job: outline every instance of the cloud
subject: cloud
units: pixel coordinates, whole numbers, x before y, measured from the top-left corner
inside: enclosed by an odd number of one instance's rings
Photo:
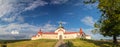
[[[75,13],[71,12],[69,12],[65,14],[69,15],[73,15]]]
[[[70,0],[51,0],[51,4],[63,4],[69,1]]]
[[[9,22],[13,22],[16,18],[16,16],[10,16],[12,17],[7,18],[9,17],[1,18],[2,21]]]
[[[51,25],[52,24],[46,23],[45,25],[40,26],[38,25],[39,26],[31,25],[27,23],[20,24],[20,23],[11,23],[7,25],[2,25],[2,26],[0,26],[0,35],[3,35],[6,36],[6,35],[12,35],[12,36],[16,37],[16,35],[19,36],[18,39],[20,36],[23,36],[23,35],[26,36],[26,37],[23,38],[30,38],[34,35],[39,31],[40,27],[43,32],[55,31],[55,29],[57,29],[55,25]],[[4,38],[5,39],[3,36],[0,36],[0,39]],[[8,36],[8,37],[10,37]],[[7,38],[6,38],[7,39]],[[9,38],[10,39],[10,38]],[[13,39],[13,38],[12,39]],[[20,38],[21,39],[21,38]]]
[[[24,35],[28,37],[29,38],[38,31],[39,27],[37,26],[32,25],[25,23],[21,24],[17,23],[11,23],[7,25],[0,26],[0,35],[5,35],[4,36],[9,34],[9,35],[13,35],[13,36],[17,34],[20,36]],[[0,38],[1,40],[3,36],[2,36]],[[8,36],[8,37],[9,37],[10,36]]]
[[[0,14],[0,21],[9,22],[14,22],[15,20],[19,20],[18,17],[19,19],[20,15],[19,13],[23,11],[22,10],[24,6],[23,6],[20,4],[15,0],[0,0],[0,11],[1,9]],[[23,18],[22,20],[24,20]],[[22,17],[21,16],[21,18],[22,18]]]
[[[7,14],[8,14],[14,10],[16,8],[14,8],[12,3],[10,2],[15,2],[13,0],[9,1],[11,0],[0,0],[0,18],[6,15]]]
[[[0,0],[0,21],[6,22],[10,23],[8,22],[16,22],[17,20],[20,22],[24,22],[24,17],[20,15],[22,14],[20,13],[26,12],[24,11],[32,10],[40,6],[44,6],[44,5],[48,4],[48,3],[42,0],[18,0],[20,1],[16,0]],[[19,20],[20,20],[21,21],[19,21]]]
[[[63,21],[58,21],[58,23],[67,24],[67,22]]]
[[[80,28],[69,28],[71,29],[66,29],[67,31],[72,32],[79,32]]]
[[[93,27],[93,26],[95,22],[93,18],[94,17],[88,16],[84,17],[82,20],[81,18],[81,22],[82,22],[87,25]]]
[[[81,7],[85,10],[88,9],[86,10],[91,9],[89,10],[93,9],[97,8],[97,7],[99,3],[98,2],[86,4],[85,5],[84,1],[90,1],[88,0],[77,0],[74,4],[73,2],[73,6],[77,6],[78,7],[83,6]]]
[[[84,7],[88,9],[92,9],[97,8],[98,4],[99,3],[95,3],[91,4],[84,4]]]
[[[19,31],[15,30],[14,30],[10,33],[13,34],[19,34]]]
[[[55,31],[55,29],[57,29],[55,25],[53,25],[46,23],[48,24],[44,24],[46,25],[40,27],[43,31],[47,32],[51,31]]]
[[[48,3],[42,0],[37,0],[29,4],[29,6],[25,8],[25,11],[30,10],[32,10],[40,6],[45,6],[47,3],[48,5]]]

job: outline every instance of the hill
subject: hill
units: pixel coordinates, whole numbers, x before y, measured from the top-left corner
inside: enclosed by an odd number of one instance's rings
[[[48,40],[48,39],[40,39],[40,40],[7,40],[7,41],[0,41],[1,42],[3,43],[4,42],[8,43],[4,45],[7,45],[7,47],[54,47],[58,40]],[[112,41],[98,41],[98,40],[86,40],[86,39],[70,39],[70,40],[64,40],[64,42],[66,42],[65,44],[68,45],[69,47],[113,47],[113,44]],[[120,46],[120,43],[119,43],[119,46],[116,46],[116,47],[119,47]],[[1,44],[0,44],[1,45]],[[2,45],[3,45],[3,44]],[[1,47],[1,46],[0,47]]]
[[[19,41],[15,41],[17,40],[9,42],[5,45],[7,45],[7,47],[53,47],[57,41],[58,40],[49,40],[45,39],[42,39],[38,40],[31,40]]]
[[[114,46],[112,42],[113,41],[102,41],[98,40],[100,41],[96,40],[92,40],[80,39],[73,39],[69,40],[65,40],[66,44],[70,46],[68,47],[120,47],[120,42],[118,46]]]

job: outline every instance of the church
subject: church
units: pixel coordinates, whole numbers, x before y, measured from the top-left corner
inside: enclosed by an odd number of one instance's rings
[[[62,23],[60,23],[59,27],[53,32],[44,32],[40,29],[36,35],[32,36],[31,40],[44,39],[74,39],[78,38],[91,39],[91,36],[89,35],[87,35],[82,31],[81,27],[80,30],[78,32],[74,32],[76,31],[72,32],[66,31],[62,25]]]

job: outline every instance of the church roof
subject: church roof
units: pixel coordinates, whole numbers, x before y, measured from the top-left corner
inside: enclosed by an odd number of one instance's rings
[[[45,32],[42,34],[56,34],[58,33],[50,32]]]

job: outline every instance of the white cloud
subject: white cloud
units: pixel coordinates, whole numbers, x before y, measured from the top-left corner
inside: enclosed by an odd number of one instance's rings
[[[44,6],[44,5],[48,4],[48,3],[42,0],[35,0],[37,1],[31,0],[18,0],[20,1],[16,0],[0,0],[0,21],[9,22],[15,22],[17,19],[20,23],[22,21],[23,22],[24,21],[24,17],[21,16],[21,13],[27,11],[28,10],[32,10],[40,6]]]
[[[16,0],[0,0],[0,19],[1,21],[10,22],[14,22],[15,20],[19,20],[19,19],[20,15],[19,17],[20,13],[20,11],[21,13],[24,6],[20,5]],[[25,20],[23,19],[22,19],[20,20]],[[22,18],[22,17],[21,16],[21,18]]]
[[[30,32],[33,31],[37,31],[39,27],[35,26],[25,23],[23,24],[12,23],[10,24],[9,24],[5,26],[1,26],[0,28],[0,32],[11,32],[14,30],[16,30],[20,32],[22,32],[27,31],[29,34],[29,30]],[[0,34],[1,34],[2,33],[0,33]]]
[[[32,10],[40,6],[44,6],[44,5],[48,4],[48,3],[42,0],[38,0],[34,1],[34,2],[29,4],[29,6],[25,8],[25,12],[27,10]]]
[[[83,23],[89,26],[93,27],[93,26],[95,22],[93,18],[94,17],[88,16],[87,16],[82,19],[81,20]]]
[[[43,31],[47,32],[51,31],[55,31],[55,29],[58,29],[54,26],[56,25],[52,25],[47,23],[48,24],[44,24],[46,25],[40,27]]]
[[[98,4],[99,3],[95,3],[91,4],[87,4],[83,5],[86,7],[84,8],[91,9],[97,8]]]
[[[51,4],[63,4],[69,1],[70,0],[51,0]]]
[[[1,20],[7,22],[11,22],[15,20],[16,18],[16,16],[12,16],[8,18],[7,17],[3,18],[1,18]]]
[[[88,0],[77,0],[79,1],[73,4],[74,6],[78,6],[79,8],[81,5],[84,10],[88,9],[86,10],[91,9],[89,10],[93,9],[97,8],[97,7],[99,3],[97,2],[89,4],[85,4],[84,1],[90,1]]]
[[[11,0],[0,0],[0,18],[6,15],[7,14],[8,14],[14,10],[13,4],[10,2],[14,2],[14,0],[9,1]]]
[[[22,22],[24,22],[24,17],[20,16],[18,16],[17,19],[17,21]]]
[[[19,31],[15,30],[14,30],[10,33],[13,34],[19,34]]]
[[[58,23],[67,24],[67,22],[63,21],[58,21]]]
[[[0,26],[0,35],[5,35],[4,36],[9,34],[13,35],[12,34],[14,35],[18,34],[20,36],[24,35],[28,37],[25,38],[29,38],[36,34],[36,33],[39,31],[40,27],[43,32],[55,31],[55,29],[58,29],[54,26],[56,25],[52,25],[48,23],[44,24],[46,25],[40,26],[31,25],[27,23],[20,24],[18,23],[10,23],[12,24],[4,25]],[[2,36],[0,38],[1,39]],[[8,37],[9,37],[9,36],[8,35]]]

